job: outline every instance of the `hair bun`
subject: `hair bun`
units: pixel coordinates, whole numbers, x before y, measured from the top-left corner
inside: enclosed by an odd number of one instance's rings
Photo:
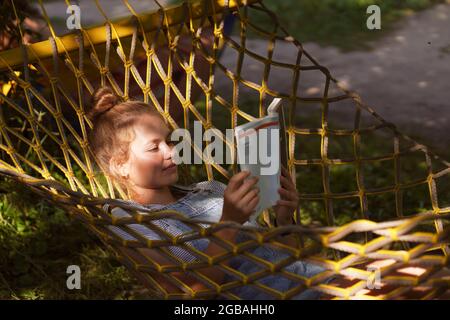
[[[92,120],[96,119],[102,114],[106,112],[119,103],[119,98],[110,87],[105,86],[101,87],[95,91],[92,98],[91,109],[88,114],[88,117]]]

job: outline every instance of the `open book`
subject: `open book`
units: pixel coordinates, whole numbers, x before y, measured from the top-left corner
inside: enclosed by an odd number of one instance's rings
[[[275,205],[280,198],[278,191],[280,185],[281,165],[287,166],[287,149],[284,110],[281,98],[275,98],[268,108],[268,115],[242,125],[235,128],[235,134],[237,150],[237,159],[241,170],[250,171],[250,177],[258,176],[259,180],[257,185],[260,191],[260,199],[254,213],[249,219],[250,222],[254,222],[262,211]]]

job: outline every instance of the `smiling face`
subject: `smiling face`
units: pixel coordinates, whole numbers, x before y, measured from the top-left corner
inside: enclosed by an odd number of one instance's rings
[[[172,160],[172,155],[173,145],[170,141],[170,131],[167,125],[159,116],[148,114],[143,114],[136,122],[133,127],[135,135],[134,139],[129,146],[129,157],[127,162],[121,166],[121,170],[125,176],[128,176],[129,181],[133,185],[140,188],[153,189],[166,187],[176,182],[178,179],[177,167]]]

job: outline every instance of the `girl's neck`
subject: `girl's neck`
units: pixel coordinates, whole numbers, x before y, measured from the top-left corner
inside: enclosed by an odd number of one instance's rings
[[[143,205],[154,204],[160,204],[164,205],[172,203],[176,201],[176,197],[172,193],[169,187],[151,189],[145,188],[134,188],[133,192],[131,192],[131,199]]]

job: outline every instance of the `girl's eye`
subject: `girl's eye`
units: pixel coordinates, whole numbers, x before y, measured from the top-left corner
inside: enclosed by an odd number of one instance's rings
[[[154,146],[156,147],[152,147],[147,150],[147,151],[152,152],[154,152],[158,150],[158,147]]]

